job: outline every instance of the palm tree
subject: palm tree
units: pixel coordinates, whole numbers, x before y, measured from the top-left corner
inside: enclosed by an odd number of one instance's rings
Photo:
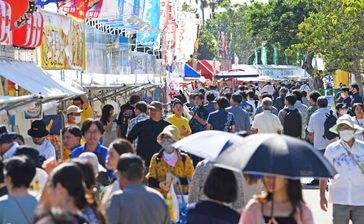
[[[209,4],[208,5],[208,0],[195,0],[197,5],[198,5],[199,1],[200,3],[200,7],[202,19],[202,23],[204,24],[205,18],[205,8],[207,8]]]

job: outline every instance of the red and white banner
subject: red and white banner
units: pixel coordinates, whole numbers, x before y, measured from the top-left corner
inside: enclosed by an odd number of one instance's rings
[[[167,89],[167,102],[171,102],[174,97],[175,96],[179,94],[180,84],[183,80],[182,78],[176,77],[167,77],[166,80],[167,86],[166,91]]]
[[[168,18],[168,10],[169,0],[160,0],[160,30],[164,30],[165,27],[166,29]]]
[[[179,12],[178,19],[176,34],[176,48],[175,52],[176,60],[179,61],[186,61],[190,59],[190,54],[191,56],[194,52],[194,44],[197,38],[197,22],[195,14],[186,12]]]
[[[4,42],[8,39],[10,35],[11,17],[11,8],[10,4],[4,1],[0,0],[0,43]]]
[[[171,65],[174,59],[175,54],[176,40],[176,33],[177,25],[176,10],[177,6],[175,1],[171,0],[168,0],[167,11],[167,24],[164,30],[165,31],[164,33],[165,35],[163,40],[164,54],[165,63],[168,65]]]
[[[43,17],[41,13],[36,11],[35,0],[19,0],[15,1],[11,0],[5,0],[9,6],[5,7],[11,10],[11,12],[7,11],[7,16],[11,19],[5,19],[7,24],[5,30],[10,29],[11,31],[11,36],[9,33],[5,40],[6,44],[11,44],[15,46],[27,48],[34,48],[39,47],[42,41],[43,25]],[[1,14],[0,18],[3,17]],[[1,37],[0,39],[2,41],[3,41]]]

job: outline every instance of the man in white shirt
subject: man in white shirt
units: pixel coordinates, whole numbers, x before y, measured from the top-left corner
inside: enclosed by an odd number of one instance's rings
[[[307,112],[308,108],[307,106],[303,104],[302,99],[302,95],[301,91],[297,90],[294,90],[292,93],[296,98],[297,99],[294,105],[295,108],[301,113],[302,119],[302,139],[305,139],[306,137],[306,130],[307,126],[306,122],[307,118]]]
[[[45,159],[49,159],[51,158],[56,159],[56,156],[55,149],[51,142],[46,137],[49,133],[50,132],[46,129],[46,125],[40,120],[36,120],[32,122],[31,127],[28,131],[28,135],[31,136],[34,144],[34,148],[38,150],[39,154],[45,158]]]
[[[330,114],[330,109],[326,107],[328,106],[328,102],[325,96],[320,96],[317,100],[317,104],[318,108],[311,116],[307,128],[308,134],[307,136],[310,142],[313,143],[314,148],[318,150],[321,154],[324,154],[326,147],[331,143],[337,140],[336,139],[336,138],[330,140],[328,139],[324,136],[325,132],[324,124],[325,124],[326,119],[326,115]],[[318,186],[320,180],[316,179],[307,185],[315,186]]]
[[[0,153],[2,157],[4,160],[10,158],[14,154],[16,150],[19,145],[12,139],[15,137],[15,133],[9,132],[8,132],[6,127],[3,125],[1,125],[0,128]]]
[[[343,115],[337,120],[337,124],[329,130],[339,135],[341,139],[331,144],[327,147],[324,155],[335,168],[339,175],[329,182],[329,199],[330,203],[333,203],[333,224],[349,224],[349,220],[351,220],[353,224],[359,224],[364,223],[364,142],[355,139],[355,134],[363,132],[364,129],[354,123],[349,115]],[[328,181],[323,178],[320,182],[320,203],[322,210],[327,211],[328,204],[325,193]]]
[[[326,107],[328,106],[328,102],[325,96],[320,96],[317,100],[318,109],[311,115],[308,125],[307,129],[309,133],[308,134],[308,138],[315,148],[321,152],[323,154],[327,146],[331,143],[337,140],[335,139],[329,140],[324,137],[325,130],[324,126],[326,119],[326,115],[330,113],[330,109]]]
[[[309,86],[307,81],[303,81],[305,82],[300,86],[300,91],[305,91],[306,93],[310,93],[311,91],[311,90],[310,86]]]
[[[282,125],[278,117],[271,112],[272,107],[273,103],[271,99],[267,97],[262,100],[263,113],[256,115],[253,122],[252,127],[252,132],[253,134],[258,133],[281,133],[283,129]]]
[[[261,92],[263,93],[265,92],[269,94],[269,95],[273,95],[275,91],[275,89],[273,85],[272,86],[271,82],[267,82],[265,86],[262,88]]]

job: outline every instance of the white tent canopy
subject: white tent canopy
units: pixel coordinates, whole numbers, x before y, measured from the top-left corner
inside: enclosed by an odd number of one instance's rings
[[[6,60],[0,60],[0,76],[1,76],[17,84],[28,91],[34,94],[38,94],[43,96],[46,98],[61,98],[67,96],[71,96],[80,95],[84,93],[84,92],[58,81],[53,78],[39,67],[33,63],[29,62],[25,62]]]

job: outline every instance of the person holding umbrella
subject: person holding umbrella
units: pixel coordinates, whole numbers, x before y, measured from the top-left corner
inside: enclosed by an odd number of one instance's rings
[[[299,179],[303,177],[326,178],[333,178],[337,173],[334,167],[311,145],[306,142],[296,138],[284,135],[272,134],[257,134],[246,137],[238,144],[232,144],[220,154],[215,161],[215,165],[222,168],[240,171],[246,174],[264,176],[264,182],[267,194],[260,198],[261,200],[255,199],[251,200],[243,212],[240,223],[249,223],[262,224],[267,222],[270,224],[296,223],[297,224],[309,224],[313,223],[312,213],[305,204],[302,197],[302,187]],[[305,161],[304,163],[299,161]]]
[[[272,224],[281,224],[285,223],[294,224],[309,224],[314,223],[311,211],[304,202],[302,194],[302,186],[300,180],[289,179],[279,176],[264,176],[263,181],[266,191],[266,193],[257,197],[249,202],[243,212],[240,220],[240,224],[251,223],[261,224],[265,223]],[[275,215],[272,219],[271,213],[274,206],[274,211]]]
[[[331,181],[329,187],[329,199],[332,204],[333,202],[333,224],[348,224],[350,219],[355,224],[364,223],[364,146],[364,142],[360,141],[355,138],[356,134],[362,133],[364,129],[354,122],[349,115],[343,115],[337,120],[336,125],[331,128],[330,131],[339,135],[341,139],[331,144],[327,147],[324,155],[335,168],[340,175]],[[326,196],[327,179],[320,179],[320,204],[322,210],[327,211],[328,203]]]

